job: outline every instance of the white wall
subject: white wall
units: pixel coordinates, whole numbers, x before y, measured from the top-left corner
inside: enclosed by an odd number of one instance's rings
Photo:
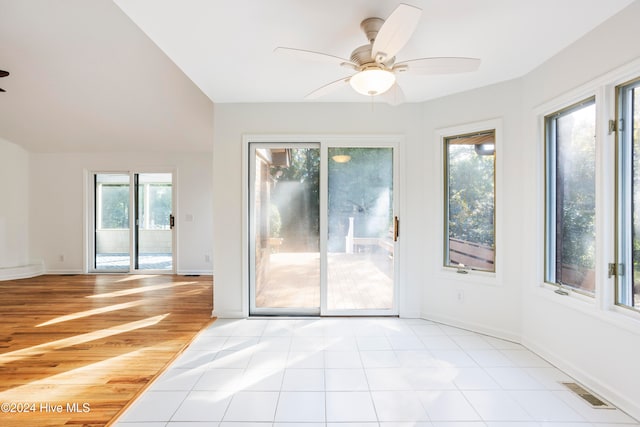
[[[518,339],[520,318],[519,257],[516,252],[506,253],[500,263],[499,277],[487,284],[477,284],[478,277],[471,274],[462,278],[459,274],[442,274],[442,165],[440,147],[435,135],[438,128],[497,118],[504,122],[505,146],[499,157],[504,164],[518,155],[521,95],[519,80],[423,104],[409,104],[394,108],[381,104],[372,109],[370,104],[224,104],[215,106],[214,144],[214,273],[216,280],[215,314],[221,316],[240,316],[247,313],[242,292],[242,229],[242,169],[238,166],[242,161],[242,134],[309,135],[336,134],[399,134],[405,137],[400,153],[400,205],[401,232],[400,243],[400,314],[409,317],[421,316],[486,331],[500,336]],[[499,195],[504,219],[497,232],[512,237],[511,243],[519,244],[517,219],[510,219],[519,206],[508,202],[512,193],[518,190],[517,184],[505,181],[505,187]],[[456,291],[464,289],[465,299],[461,304],[456,298]],[[486,310],[493,304],[501,304],[502,310]],[[506,167],[506,173],[517,172],[517,166]]]
[[[29,210],[29,160],[28,153],[19,146],[0,138],[0,270],[0,280],[14,277],[17,273],[16,269],[25,267],[30,263],[28,242],[29,236],[28,216]]]
[[[509,339],[520,340],[520,297],[521,277],[519,248],[523,243],[520,237],[521,224],[519,218],[522,213],[519,199],[520,187],[515,179],[519,174],[520,155],[522,142],[521,133],[521,80],[514,80],[424,103],[423,122],[425,127],[424,154],[421,158],[410,159],[418,166],[423,161],[422,176],[412,178],[421,184],[413,188],[429,201],[419,213],[422,220],[412,232],[421,235],[424,243],[416,263],[423,263],[427,266],[421,281],[423,285],[422,317],[484,332]],[[452,269],[443,269],[443,214],[444,206],[443,183],[443,148],[440,134],[443,128],[464,127],[476,123],[482,128],[474,130],[489,130],[491,125],[497,126],[496,167],[496,274],[485,274],[474,272],[464,275],[458,274]]]
[[[216,291],[213,313],[220,316],[241,316],[246,314],[246,302],[243,298],[242,289],[243,270],[242,265],[242,161],[242,134],[311,135],[344,134],[349,135],[386,134],[403,135],[406,141],[400,148],[400,168],[404,181],[400,183],[400,216],[403,230],[417,229],[423,220],[420,216],[427,195],[420,189],[424,155],[423,148],[422,106],[409,104],[395,108],[382,104],[375,104],[372,110],[371,104],[219,104],[215,106],[213,167],[214,173],[214,271]],[[424,277],[419,260],[424,244],[420,234],[402,233],[399,243],[401,255],[399,269],[401,284],[400,313],[409,316],[418,316],[420,312],[420,285]]]
[[[640,371],[637,364],[640,359],[640,316],[615,312],[607,298],[599,298],[594,301],[583,301],[576,297],[561,297],[550,290],[541,288],[543,241],[542,231],[543,217],[542,191],[543,185],[541,120],[539,111],[561,99],[571,103],[572,97],[595,90],[597,96],[612,92],[599,89],[606,73],[616,74],[620,67],[640,57],[640,46],[637,42],[640,38],[640,1],[632,5],[523,78],[523,96],[522,159],[528,159],[520,164],[519,184],[524,190],[518,200],[523,206],[522,227],[522,244],[519,250],[522,257],[522,316],[523,342],[597,392],[634,416],[640,419]],[[597,281],[600,295],[612,296],[613,280],[606,278],[606,263],[613,261],[612,226],[606,222],[610,220],[613,200],[612,160],[613,138],[600,131],[598,173],[599,209],[596,214],[599,225],[597,259],[599,270]],[[601,129],[608,119],[612,119],[614,112],[609,108],[598,123]],[[601,111],[608,108],[600,97],[597,104]],[[640,62],[633,75],[640,76]]]
[[[212,228],[212,173],[210,152],[194,152],[184,153],[170,152],[152,153],[30,153],[29,177],[31,200],[29,222],[31,226],[30,243],[31,252],[36,257],[44,260],[47,272],[54,273],[80,273],[86,271],[86,234],[85,227],[87,187],[86,172],[99,171],[130,171],[177,170],[177,273],[182,274],[211,274],[212,267],[206,256],[211,256]],[[191,217],[192,221],[187,221],[187,216]]]

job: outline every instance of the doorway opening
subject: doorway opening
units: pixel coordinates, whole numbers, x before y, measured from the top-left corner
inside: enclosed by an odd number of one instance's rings
[[[174,235],[175,231],[173,177],[173,173],[114,173],[93,173],[93,239],[91,263],[89,270],[93,272],[140,272],[173,273],[175,264]]]

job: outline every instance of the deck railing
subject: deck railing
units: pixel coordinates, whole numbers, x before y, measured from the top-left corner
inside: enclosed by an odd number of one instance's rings
[[[495,253],[494,248],[484,245],[458,239],[450,238],[449,242],[450,258],[451,265],[458,265],[462,264],[466,267],[482,270],[495,271]],[[593,292],[595,288],[595,270],[574,265],[562,264],[562,282],[572,287],[576,288],[589,292]]]
[[[476,269],[494,271],[495,250],[492,247],[458,239],[450,238],[449,241],[449,257],[451,265],[462,265]]]

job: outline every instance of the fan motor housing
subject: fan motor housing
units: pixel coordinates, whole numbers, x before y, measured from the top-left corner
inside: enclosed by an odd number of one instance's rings
[[[376,64],[376,61],[372,56],[372,47],[377,36],[385,21],[384,19],[376,17],[370,17],[362,21],[360,25],[366,36],[369,44],[358,47],[352,52],[350,60],[354,63],[360,66],[371,64]],[[377,63],[379,65],[389,68],[391,68],[395,60],[395,56],[384,62]]]
[[[375,58],[372,58],[372,44],[368,44],[359,47],[354,50],[351,54],[350,61],[360,66],[364,66],[370,64],[376,64]],[[395,61],[395,56],[382,63],[377,65],[382,65],[388,68],[392,67]]]

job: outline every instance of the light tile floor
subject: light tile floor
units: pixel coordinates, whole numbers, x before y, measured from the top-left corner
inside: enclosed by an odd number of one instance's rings
[[[321,319],[272,319],[216,320],[124,414],[115,425],[121,427],[375,427],[577,427],[640,426],[634,419],[617,409],[593,409],[559,383],[571,379],[541,358],[518,344],[422,320],[389,318],[325,318]]]

